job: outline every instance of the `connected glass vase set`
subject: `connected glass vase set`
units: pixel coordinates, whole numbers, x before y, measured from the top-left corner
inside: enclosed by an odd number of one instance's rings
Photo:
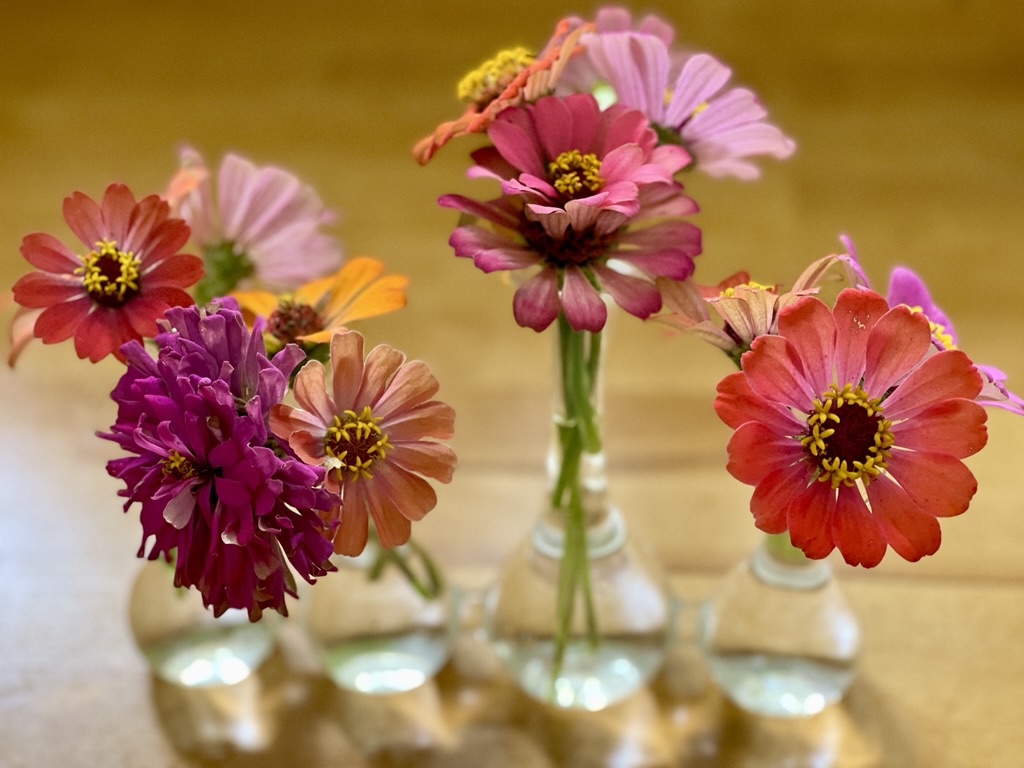
[[[561,708],[600,710],[628,697],[656,677],[671,646],[693,633],[678,626],[681,606],[655,557],[639,545],[608,489],[601,428],[605,334],[573,331],[562,318],[556,335],[551,440],[547,461],[548,491],[529,536],[512,552],[488,588],[471,597],[445,579],[441,568],[413,540],[396,552],[382,549],[373,538],[359,557],[334,556],[337,569],[306,589],[288,620],[271,613],[252,623],[244,611],[234,609],[215,619],[195,591],[172,588],[172,568],[160,561],[146,561],[135,582],[128,609],[133,637],[157,676],[183,686],[231,685],[248,677],[275,648],[275,637],[284,621],[297,621],[327,676],[339,687],[372,695],[409,691],[431,680],[450,660],[460,632],[484,634],[510,682],[535,700]],[[833,577],[828,562],[809,560],[782,535],[771,535],[726,578],[716,596],[702,603],[696,632],[711,678],[732,702],[751,713],[784,717],[812,715],[840,699],[852,679],[859,643],[858,622]],[[468,624],[466,603],[481,603],[479,626]]]

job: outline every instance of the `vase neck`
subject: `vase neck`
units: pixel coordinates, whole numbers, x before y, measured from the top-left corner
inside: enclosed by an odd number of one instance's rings
[[[751,572],[760,580],[770,585],[794,589],[816,589],[826,584],[831,578],[831,567],[827,560],[813,560],[808,558],[798,549],[790,543],[788,533],[766,535],[761,544],[752,555],[750,563]]]

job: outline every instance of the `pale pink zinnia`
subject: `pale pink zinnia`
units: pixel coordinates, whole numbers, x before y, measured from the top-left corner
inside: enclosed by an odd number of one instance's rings
[[[789,532],[791,542],[810,558],[823,558],[837,547],[848,563],[871,567],[880,562],[888,546],[911,562],[936,552],[941,540],[938,518],[964,513],[978,486],[975,478],[961,460],[983,448],[987,439],[985,411],[974,400],[982,386],[982,378],[967,356],[956,350],[934,351],[927,319],[904,306],[891,308],[881,296],[869,290],[848,288],[840,293],[833,311],[816,297],[803,297],[780,312],[777,335],[759,336],[742,359],[742,370],[728,376],[719,383],[715,411],[735,431],[728,445],[730,474],[755,488],[750,505],[757,527],[768,533]]]
[[[21,277],[13,287],[14,299],[21,306],[12,324],[12,344],[8,363],[12,365],[31,338],[40,338],[45,344],[56,343],[73,337],[77,355],[95,362],[112,353],[121,358],[120,348],[125,342],[156,336],[158,320],[169,307],[190,305],[194,300],[185,290],[203,276],[202,261],[196,256],[178,253],[189,238],[189,228],[183,220],[171,217],[168,202],[153,194],[137,200],[124,184],[110,184],[99,204],[79,191],[64,199],[63,212],[66,223],[85,247],[79,255],[50,234],[35,233],[24,236],[20,253],[37,269]]]
[[[653,280],[659,276],[681,281],[690,275],[701,248],[699,228],[680,218],[698,209],[672,175],[690,161],[682,146],[657,146],[657,138],[641,112],[616,105],[602,112],[592,94],[576,94],[565,97],[548,97],[528,106],[503,111],[487,131],[493,145],[474,152],[470,176],[500,180],[503,197],[482,203],[460,195],[443,195],[438,203],[475,217],[457,228],[449,240],[457,256],[471,258],[482,272],[539,267],[539,271],[518,287],[512,303],[518,324],[542,331],[562,312],[575,330],[599,331],[606,321],[607,309],[598,292],[605,291],[626,311],[644,319],[661,308],[661,295]]]
[[[708,53],[679,56],[671,50],[664,34],[614,29],[586,33],[581,39],[585,52],[586,66],[594,78],[612,88],[617,102],[642,111],[656,127],[662,140],[681,143],[693,155],[696,168],[714,177],[730,175],[745,179],[757,178],[760,170],[748,158],[755,156],[788,157],[795,150],[795,143],[766,120],[767,112],[750,89],[730,86],[731,70]],[[565,81],[578,81],[571,71]]]
[[[286,442],[304,462],[328,469],[324,487],[340,495],[340,510],[335,507],[331,517],[341,513],[334,540],[335,552],[356,556],[366,547],[370,518],[382,547],[389,548],[409,541],[412,521],[420,519],[437,504],[436,493],[424,477],[449,483],[457,460],[451,448],[438,441],[452,437],[454,429],[454,410],[433,397],[440,386],[425,362],[407,361],[404,354],[387,345],[376,346],[364,359],[364,338],[356,331],[337,332],[330,341],[331,384],[328,389],[324,366],[316,360],[304,365],[294,379],[294,394],[299,407],[276,404],[270,414],[271,431]]]
[[[315,191],[293,174],[277,166],[258,166],[237,154],[229,153],[223,157],[214,185],[202,157],[194,149],[186,148],[181,155],[181,168],[169,185],[168,196],[191,227],[193,239],[204,251],[208,276],[204,299],[225,294],[237,287],[263,287],[278,290],[290,289],[335,271],[340,267],[344,256],[339,241],[323,229],[335,220],[334,212],[326,208]]]

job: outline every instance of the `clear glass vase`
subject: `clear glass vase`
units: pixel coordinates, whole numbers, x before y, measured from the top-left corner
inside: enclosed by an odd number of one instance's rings
[[[274,650],[278,615],[266,612],[258,622],[251,622],[246,611],[231,608],[216,619],[212,611],[204,606],[199,591],[175,587],[173,565],[162,560],[145,560],[134,581],[129,600],[129,622],[134,641],[156,675],[166,681],[188,687],[201,687],[236,684],[247,678]]]
[[[309,589],[305,618],[305,629],[327,675],[341,688],[372,694],[396,693],[415,689],[434,677],[451,655],[452,623],[448,591],[437,566],[420,546],[412,542],[392,550],[383,550],[372,535],[366,549],[357,557],[335,556],[332,560],[339,570],[323,577]]]
[[[825,560],[809,560],[789,543],[787,534],[767,535],[760,546],[726,578],[716,598],[706,603],[701,625],[701,641],[712,679],[732,702],[750,713],[779,717],[811,716],[840,700],[853,679],[860,642],[859,622]]]
[[[548,462],[550,489],[531,535],[508,559],[486,596],[485,619],[489,640],[515,683],[531,697],[560,707],[599,710],[632,694],[655,674],[664,658],[672,621],[672,606],[660,568],[653,557],[637,550],[624,519],[608,498],[601,429],[601,333],[575,332],[560,315],[556,355],[552,442]]]

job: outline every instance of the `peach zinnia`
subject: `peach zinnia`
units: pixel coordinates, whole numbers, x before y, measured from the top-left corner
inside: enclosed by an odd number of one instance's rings
[[[791,542],[810,558],[823,558],[837,547],[848,563],[871,567],[880,562],[888,546],[910,562],[937,551],[941,540],[938,518],[964,513],[977,488],[976,479],[961,460],[986,445],[985,412],[974,400],[982,386],[982,377],[963,351],[933,349],[928,319],[904,306],[890,308],[884,298],[869,290],[847,289],[840,293],[833,311],[815,297],[803,297],[779,312],[777,336],[759,336],[742,359],[742,370],[720,381],[715,411],[735,431],[729,443],[729,473],[755,488],[750,505],[757,527],[768,533],[789,532]]]
[[[121,358],[120,346],[128,341],[154,337],[158,330],[157,321],[170,306],[190,306],[194,301],[185,289],[203,277],[202,261],[196,256],[178,253],[188,240],[190,230],[184,220],[171,217],[168,203],[155,194],[137,200],[124,184],[110,184],[99,204],[79,191],[64,199],[63,214],[69,227],[85,246],[85,253],[77,254],[50,234],[35,233],[24,236],[20,252],[37,270],[22,276],[13,287],[15,301],[22,306],[12,328],[12,351],[8,362],[13,365],[22,348],[33,336],[50,345],[73,337],[77,356],[96,362],[112,353]]]
[[[335,552],[357,556],[366,546],[370,518],[383,548],[405,544],[411,535],[411,522],[420,519],[436,505],[437,495],[423,476],[449,483],[457,461],[451,447],[436,441],[452,437],[454,429],[454,409],[432,398],[440,386],[426,364],[420,361],[407,362],[404,354],[387,345],[376,346],[363,360],[364,339],[358,332],[337,332],[330,341],[331,387],[329,391],[324,366],[318,361],[307,362],[295,377],[294,392],[299,408],[278,403],[270,412],[271,431],[289,444],[302,461],[328,469],[324,487],[340,496],[340,505],[331,510],[332,519],[341,513],[334,540]]]

